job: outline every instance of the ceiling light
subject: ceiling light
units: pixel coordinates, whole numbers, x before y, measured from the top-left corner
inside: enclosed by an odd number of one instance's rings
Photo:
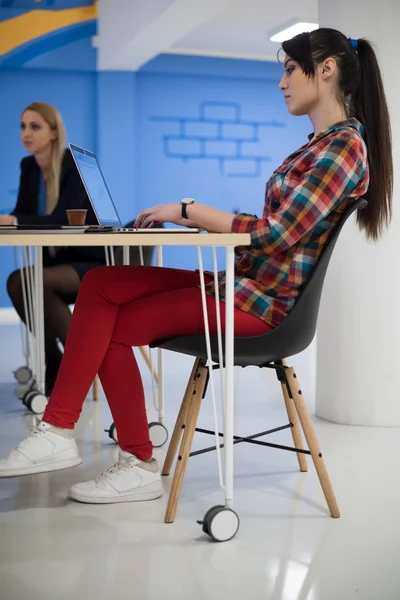
[[[272,42],[276,42],[280,43],[290,39],[296,35],[305,32],[309,32],[319,28],[319,25],[315,23],[299,22],[289,27],[288,27],[269,38]]]

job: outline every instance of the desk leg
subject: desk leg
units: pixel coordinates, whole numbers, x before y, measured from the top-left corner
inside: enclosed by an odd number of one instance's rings
[[[233,446],[234,424],[234,247],[226,247],[226,314],[225,337],[225,413],[224,433],[225,455],[225,506],[232,509],[233,499],[233,479],[234,467]]]
[[[207,511],[203,521],[198,521],[203,527],[203,531],[217,541],[228,541],[235,536],[239,528],[239,518],[233,509],[233,496],[234,462],[233,452],[234,442],[233,438],[234,432],[234,247],[226,247],[226,282],[225,299],[226,309],[225,332],[225,398],[222,398],[223,412],[224,436],[225,506],[217,505]],[[213,397],[213,404],[215,408],[213,384],[211,349],[205,299],[204,281],[202,269],[201,253],[199,249],[199,264],[206,338],[207,354],[211,389]],[[219,457],[219,447],[217,441],[217,457]],[[217,424],[216,415],[214,415],[216,426]],[[219,462],[219,472],[221,470]]]
[[[164,409],[164,383],[163,360],[163,351],[160,347],[157,350],[157,360],[158,382],[158,392],[157,403],[156,407],[158,414],[158,421],[162,426],[164,423],[165,414]],[[163,258],[162,247],[158,245],[157,250],[157,266],[162,268],[163,264]]]
[[[43,286],[43,249],[40,245],[34,248],[35,280],[35,314],[36,352],[36,366],[37,388],[40,393],[45,394],[45,360],[44,337],[44,309]]]

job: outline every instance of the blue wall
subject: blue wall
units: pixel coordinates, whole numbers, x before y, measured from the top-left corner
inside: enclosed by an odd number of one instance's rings
[[[136,165],[136,206],[139,210],[153,204],[176,201],[185,196],[194,197],[200,202],[228,211],[236,210],[257,214],[262,213],[265,183],[273,170],[294,148],[304,142],[305,134],[308,130],[307,122],[289,117],[277,86],[281,73],[280,65],[244,61],[166,56],[155,60],[137,75],[137,101],[136,106],[138,147]],[[165,248],[164,253],[166,266],[196,267],[195,249],[182,251],[175,248]]]
[[[29,57],[24,62],[24,69],[32,69],[55,70],[62,69],[62,72],[67,71],[76,71],[79,64],[79,72],[85,71],[92,72],[96,72],[96,52],[91,43],[91,37],[70,41],[71,35],[65,37],[65,45],[54,49],[54,45],[61,43],[59,38],[46,40],[46,44],[42,44],[42,47],[36,56],[32,54],[32,48],[29,49]],[[79,33],[86,34],[88,30],[91,36],[96,34],[96,28],[91,24],[86,24],[80,27]],[[20,54],[14,58],[14,61],[23,60]],[[11,60],[8,61],[12,64]]]
[[[137,79],[136,73],[99,72],[97,76],[97,144],[96,149],[99,162],[120,216],[121,220],[124,224],[132,220],[135,210],[135,190],[136,150],[141,148],[137,135],[136,97]]]
[[[19,175],[19,163],[25,152],[19,140],[19,122],[21,110],[33,100],[42,100],[56,105],[64,117],[70,141],[96,151],[105,176],[123,221],[128,221],[142,208],[164,202],[176,201],[185,196],[195,197],[199,201],[229,211],[235,210],[260,214],[263,207],[265,182],[284,157],[304,142],[310,127],[307,119],[290,117],[277,87],[282,67],[271,63],[165,55],[157,58],[136,73],[96,73],[92,71],[56,71],[48,68],[56,64],[50,52],[46,63],[44,55],[35,61],[40,68],[0,71],[0,111],[2,130],[0,141],[0,210],[7,211],[14,206]],[[171,248],[164,251],[165,265],[196,268],[196,252]],[[3,259],[0,264],[0,306],[10,306],[4,283],[13,266],[11,251],[2,250]],[[89,55],[81,59],[84,68],[89,70],[92,48]],[[86,41],[74,43],[79,44],[90,52]]]

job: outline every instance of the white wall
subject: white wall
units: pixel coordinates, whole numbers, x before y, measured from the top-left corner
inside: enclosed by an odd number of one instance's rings
[[[318,329],[316,409],[319,416],[336,422],[363,425],[400,425],[400,408],[397,372],[400,354],[399,281],[399,246],[400,236],[399,213],[399,187],[396,183],[394,198],[394,218],[390,229],[378,244],[367,243],[365,236],[358,231],[354,223],[347,224],[339,241],[329,268],[323,294]],[[398,26],[400,22],[400,3],[396,0],[385,0],[378,3],[373,0],[337,0],[333,3],[329,0],[319,0],[320,25],[339,29],[352,38],[366,37],[375,44],[382,69],[391,116],[393,133],[395,173],[400,165],[400,112],[398,106],[400,86],[400,72],[397,63]]]

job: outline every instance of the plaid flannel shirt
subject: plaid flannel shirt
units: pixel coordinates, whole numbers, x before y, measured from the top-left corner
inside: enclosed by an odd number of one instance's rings
[[[291,310],[302,287],[308,278],[335,226],[348,206],[368,190],[369,176],[366,146],[362,137],[363,127],[356,119],[352,118],[329,127],[322,132],[287,158],[280,167],[276,169],[266,185],[264,212],[261,218],[245,214],[236,215],[232,224],[232,233],[251,233],[251,245],[234,249],[239,258],[235,261],[234,302],[236,307],[264,320],[273,327],[277,326]],[[225,299],[225,272],[219,272],[219,290],[221,299]],[[214,296],[214,282],[209,282],[206,287],[208,293]]]

